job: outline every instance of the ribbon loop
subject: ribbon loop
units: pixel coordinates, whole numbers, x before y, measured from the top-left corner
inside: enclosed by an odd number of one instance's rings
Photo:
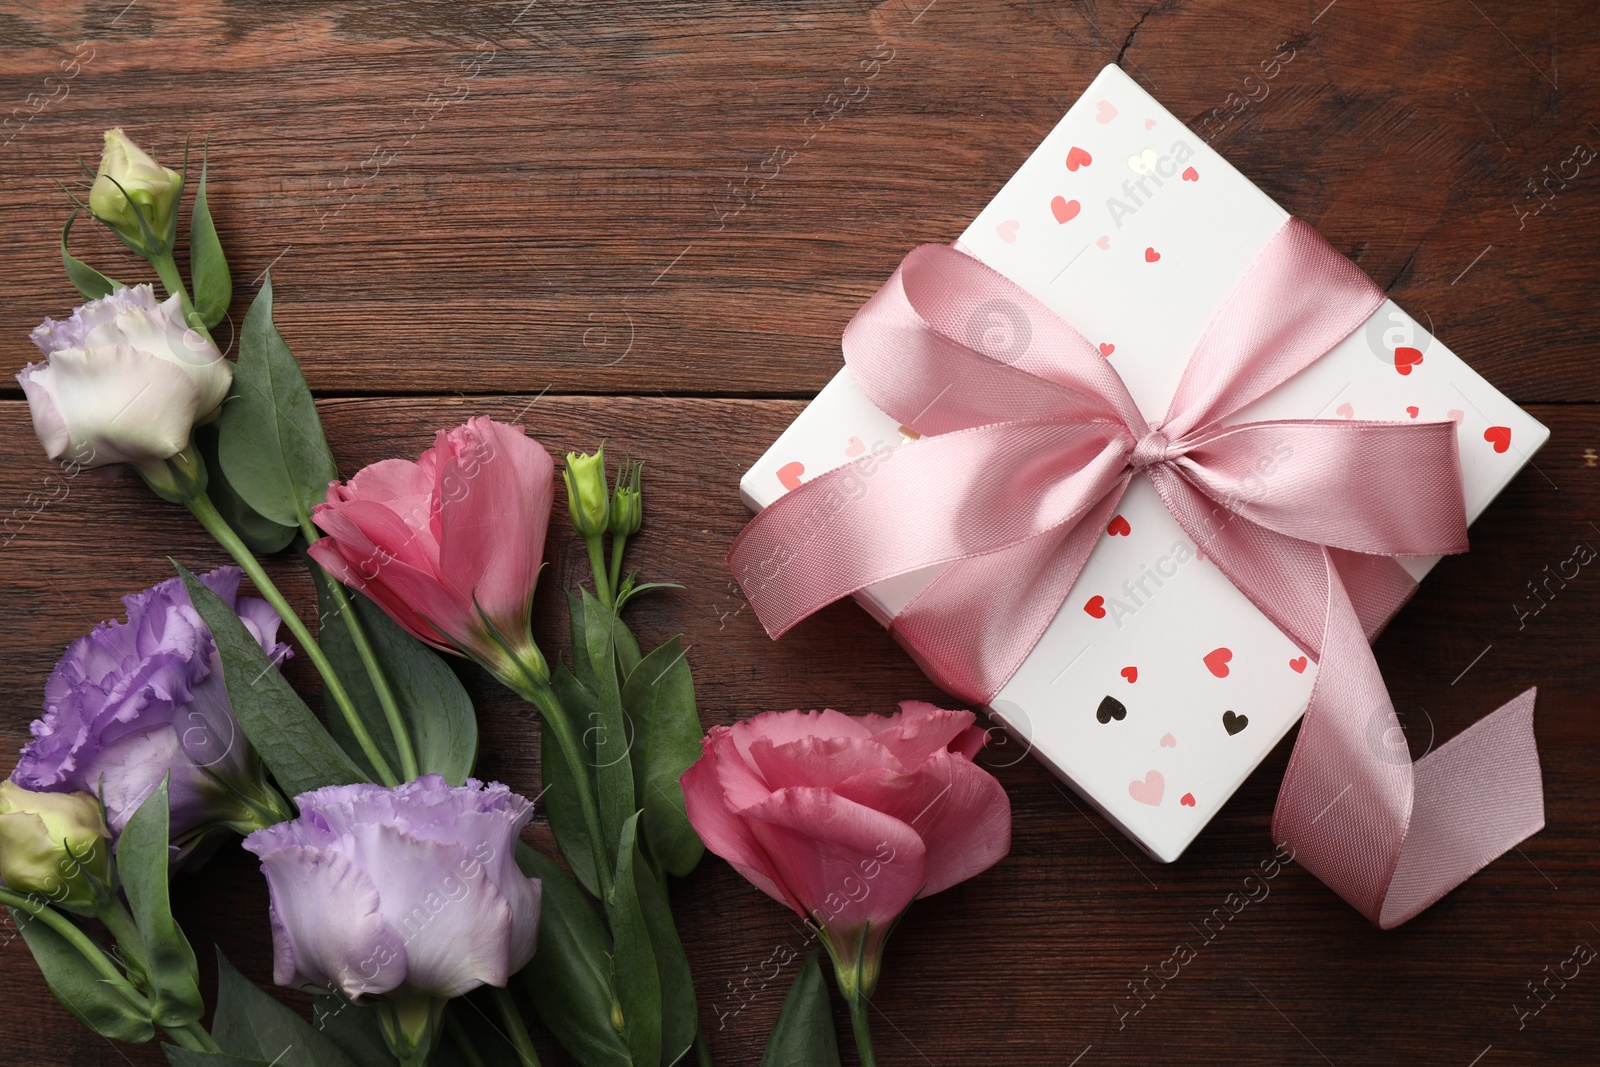
[[[1253,604],[1319,662],[1317,678],[1274,815],[1274,832],[1312,872],[1382,927],[1404,922],[1543,823],[1542,791],[1531,727],[1531,690],[1415,765],[1365,741],[1398,726],[1368,642],[1416,589],[1397,557],[1465,551],[1466,525],[1454,424],[1295,420],[1228,425],[1235,413],[1297,374],[1363,324],[1383,299],[1383,292],[1303,222],[1290,218],[1260,253],[1201,337],[1164,419],[1151,429],[1108,360],[1038,300],[987,266],[949,247],[916,248],[846,327],[844,352],[857,384],[879,408],[925,435],[920,441],[834,469],[791,491],[752,519],[730,550],[729,561],[759,619],[774,637],[828,603],[895,576],[918,573],[923,588],[889,623],[893,633],[938,684],[970,702],[988,702],[1018,669],[1062,605],[1133,476],[1147,476],[1181,527]],[[1496,804],[1473,806],[1449,802],[1473,783],[1488,783]]]

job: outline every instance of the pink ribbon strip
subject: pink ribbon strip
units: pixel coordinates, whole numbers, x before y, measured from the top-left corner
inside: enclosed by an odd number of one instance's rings
[[[940,565],[944,568],[891,622],[891,631],[937,684],[966,701],[986,704],[1020,666],[1064,602],[1135,473],[1144,473],[1190,538],[1262,612],[1319,662],[1319,670],[1274,813],[1273,835],[1300,863],[1383,929],[1402,924],[1545,823],[1530,689],[1417,762],[1370,739],[1403,736],[1368,643],[1412,594],[1416,584],[1393,557],[1465,552],[1467,535],[1454,424],[1292,419],[1224,426],[1226,419],[1306,368],[1366,321],[1385,294],[1309,226],[1291,217],[1271,239],[1213,319],[1192,355],[1164,420],[1148,426],[1116,371],[1094,346],[1024,290],[975,259],[945,245],[917,247],[849,323],[842,344],[854,380],[877,407],[925,436],[884,457],[868,457],[814,478],[757,514],[736,540],[728,559],[753,609],[774,639],[821,607],[887,578]],[[1270,456],[1271,479],[1255,474]]]

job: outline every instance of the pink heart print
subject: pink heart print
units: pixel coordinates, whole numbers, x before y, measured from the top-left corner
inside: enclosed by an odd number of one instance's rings
[[[1142,780],[1136,779],[1129,783],[1128,789],[1131,797],[1137,802],[1152,806],[1159,806],[1164,794],[1165,783],[1163,775],[1159,771],[1149,770]]]

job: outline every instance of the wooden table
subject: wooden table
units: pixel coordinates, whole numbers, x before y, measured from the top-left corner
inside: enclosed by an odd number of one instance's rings
[[[1490,380],[1554,429],[1553,440],[1473,528],[1473,552],[1444,561],[1376,647],[1416,753],[1535,683],[1549,826],[1406,927],[1384,934],[1292,865],[1209,941],[1199,927],[1271,852],[1267,824],[1291,743],[1284,741],[1178,864],[1157,865],[1015,750],[986,754],[1016,810],[1012,855],[982,877],[917,905],[891,942],[875,1015],[882,1064],[1511,1064],[1600,1062],[1600,974],[1531,992],[1582,944],[1600,945],[1595,653],[1600,581],[1590,566],[1530,616],[1529,583],[1600,535],[1599,168],[1600,20],[1594,0],[1525,5],[1498,0],[1129,3],[959,0],[665,3],[94,0],[0,8],[0,104],[11,109],[0,176],[0,331],[12,369],[31,357],[26,331],[76,303],[55,256],[76,154],[94,163],[101,129],[119,124],[169,162],[210,136],[212,201],[236,282],[235,326],[265,269],[273,268],[280,325],[307,368],[343,469],[425,448],[432,430],[480,413],[522,422],[554,452],[595,444],[646,459],[648,529],[636,544],[642,570],[688,587],[639,606],[636,627],[650,639],[686,633],[708,726],[774,708],[831,706],[859,714],[938,694],[863,611],[841,604],[776,645],[764,637],[721,562],[745,516],[737,477],[834,372],[841,327],[911,245],[956,236],[1105,63],[1118,63],[1286,207],[1310,221]],[[155,502],[135,481],[83,477],[30,519],[0,553],[1,746],[20,745],[50,667],[68,641],[121,610],[117,598],[169,575],[168,555],[205,567],[222,557],[181,511]],[[755,1064],[793,971],[762,987],[762,961],[807,941],[794,918],[712,857],[674,892],[716,1061]],[[7,934],[0,955],[0,1060],[27,1065],[164,1062],[154,1047],[111,1049],[55,1005],[21,943]],[[251,858],[232,848],[175,889],[181,919],[203,953],[216,941],[259,982],[271,980],[264,886]],[[531,796],[539,791],[538,731],[517,703],[468,670],[485,729],[481,771]],[[0,400],[0,501],[21,501],[51,479],[14,386]],[[561,649],[555,591],[580,571],[566,531],[554,534],[537,631]],[[142,268],[100,229],[80,225],[74,250],[127,280]],[[1163,968],[1181,942],[1196,954],[1136,1015],[1130,985]],[[1286,41],[1295,58],[1236,116],[1249,76]],[[306,605],[310,584],[286,559],[273,569]],[[826,123],[837,95],[870,90]],[[891,56],[864,84],[861,59]]]

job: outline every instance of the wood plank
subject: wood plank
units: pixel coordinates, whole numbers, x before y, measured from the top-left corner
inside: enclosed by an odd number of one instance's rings
[[[55,242],[68,205],[49,180],[73,181],[75,154],[94,161],[102,128],[119,123],[174,162],[186,136],[211,138],[213,203],[240,293],[234,323],[263,270],[275,265],[282,325],[321,389],[349,392],[668,392],[800,397],[816,392],[837,366],[840,328],[913,244],[952,239],[1022,161],[1102,65],[1117,61],[1287,208],[1310,219],[1478,369],[1520,401],[1600,400],[1600,369],[1594,361],[1598,164],[1575,161],[1576,145],[1600,148],[1596,0],[1539,8],[1432,0],[1400,15],[1380,0],[1290,6],[964,3],[893,0],[886,3],[460,4],[353,0],[335,5],[71,2],[14,9],[0,20],[0,100],[12,108],[0,181],[10,253],[0,265],[0,333],[14,337],[75,302],[59,271]],[[145,277],[110,235],[83,225],[74,248],[123,280]]]
[[[1536,684],[1549,826],[1401,931],[1381,933],[1293,865],[1266,884],[1245,881],[1272,854],[1267,828],[1289,747],[1281,744],[1178,864],[1151,863],[1013,746],[983,755],[1013,798],[1016,831],[1011,856],[981,878],[916,905],[891,942],[874,1017],[881,1063],[1148,1064],[1470,1062],[1492,1044],[1491,1063],[1589,1062],[1597,1031],[1590,975],[1574,979],[1520,1029],[1516,1006],[1581,943],[1600,944],[1593,844],[1596,837],[1593,633],[1600,620],[1600,582],[1587,567],[1531,618],[1512,608],[1578,541],[1600,542],[1600,471],[1582,453],[1600,434],[1600,410],[1582,405],[1536,405],[1531,412],[1554,429],[1552,444],[1473,527],[1473,552],[1444,561],[1376,647],[1415,752],[1447,738],[1528,685]],[[344,468],[425,448],[432,430],[480,413],[525,423],[553,452],[606,442],[646,461],[647,523],[635,562],[647,576],[688,586],[640,603],[635,626],[650,641],[685,633],[707,724],[732,721],[769,708],[832,706],[853,713],[889,710],[899,698],[940,699],[903,654],[860,609],[839,604],[776,644],[766,639],[728,579],[722,556],[747,516],[734,489],[738,476],[801,407],[794,401],[525,396],[495,398],[334,399],[321,406]],[[67,641],[120,610],[116,598],[168,575],[168,553],[197,568],[222,561],[180,509],[157,503],[135,481],[82,478],[53,489],[19,402],[0,402],[0,500],[20,501],[34,489],[55,496],[0,552],[7,611],[0,613],[0,747],[20,744],[50,667]],[[808,946],[799,922],[713,858],[673,893],[718,1062],[755,1063],[794,968],[774,965]],[[110,1050],[56,1007],[19,942],[0,935],[0,1032],[9,1062],[44,1065],[95,1062],[161,1063],[154,1048]],[[270,981],[264,890],[250,857],[230,848],[201,876],[178,879],[178,912],[202,954],[216,941],[257,981]],[[514,701],[467,669],[484,725],[482,772],[532,796],[539,790],[537,727]],[[555,651],[567,644],[557,614],[558,588],[582,572],[575,540],[556,523],[535,631]],[[1178,943],[1196,952],[1140,1009],[1128,985],[1173,970]],[[271,565],[301,606],[310,590],[290,560]],[[1232,893],[1266,895],[1223,923]],[[529,839],[552,848],[542,817]],[[546,1064],[568,1062],[547,1047]],[[299,662],[292,677],[311,688]]]

